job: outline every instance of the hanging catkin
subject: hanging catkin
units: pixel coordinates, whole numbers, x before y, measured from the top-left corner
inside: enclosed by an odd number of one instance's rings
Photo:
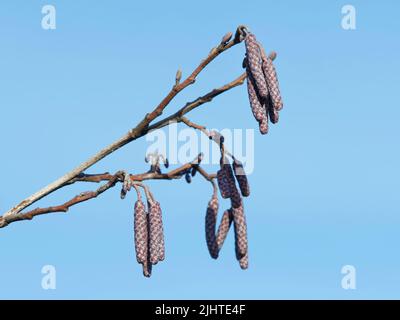
[[[158,202],[153,200],[148,200],[149,220],[149,241],[150,245],[149,247],[150,259],[150,263],[154,265],[163,260],[164,258],[164,240],[162,220],[161,214],[162,215],[160,206]]]
[[[247,253],[248,248],[247,231],[247,226],[244,212],[243,205],[239,206],[241,207],[236,208],[232,208],[231,211],[233,218],[234,223],[235,239],[235,248],[238,260],[244,257]]]
[[[268,95],[268,89],[266,81],[263,72],[262,65],[262,61],[260,49],[258,43],[254,34],[250,33],[246,35],[245,41],[247,60],[247,64],[249,68],[251,74],[255,81],[256,89],[257,92],[261,98],[266,99]]]
[[[135,244],[136,256],[138,263],[144,264],[148,258],[148,225],[147,214],[145,208],[145,206],[142,201],[138,199],[135,204],[134,209],[134,234]]]
[[[271,96],[270,95],[267,99],[265,106],[269,116],[270,121],[274,124],[278,123],[279,119],[279,113],[277,109],[276,108],[275,109],[271,100]]]
[[[226,210],[223,215],[221,219],[220,225],[219,225],[216,237],[217,247],[218,245],[218,250],[220,250],[226,238],[232,223],[233,218],[229,210]]]
[[[250,71],[247,63],[246,62],[247,82],[247,88],[250,105],[253,115],[259,124],[259,129],[262,134],[268,133],[268,117],[265,108],[262,103],[261,99],[257,93],[255,86],[255,82],[253,77]]]
[[[250,194],[250,188],[248,180],[242,164],[241,162],[236,159],[234,159],[233,164],[233,170],[240,189],[241,193],[244,197],[248,197]]]
[[[281,96],[279,87],[279,83],[275,67],[271,58],[267,56],[263,48],[259,43],[259,48],[261,53],[262,59],[262,69],[264,74],[271,98],[272,104],[275,110],[280,111],[283,107],[283,102]]]
[[[219,205],[217,196],[213,194],[213,196],[209,202],[207,208],[205,222],[205,230],[207,247],[210,254],[212,258],[216,259],[218,258],[219,250],[217,243],[215,231],[216,231],[216,224],[218,212]]]

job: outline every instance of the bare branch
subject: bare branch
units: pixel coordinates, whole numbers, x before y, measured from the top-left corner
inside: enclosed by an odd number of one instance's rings
[[[167,95],[152,112],[148,113],[138,124],[125,135],[84,162],[71,171],[24,200],[5,213],[3,217],[0,217],[0,222],[7,218],[9,219],[37,201],[65,185],[70,181],[95,164],[104,158],[132,141],[144,136],[149,130],[149,126],[151,122],[161,115],[172,99],[180,92],[188,86],[194,83],[197,77],[204,68],[218,56],[225,51],[242,41],[241,35],[241,28],[238,28],[234,39],[226,43],[221,43],[216,47],[212,49],[208,55],[185,80],[179,83],[175,82],[171,90]],[[205,99],[211,98],[229,89],[222,89],[222,91],[213,93],[209,96],[205,95]],[[198,101],[199,105],[207,101]],[[195,104],[191,106],[194,108]]]
[[[32,220],[35,216],[53,213],[64,213],[68,211],[70,207],[75,205],[95,198],[104,192],[110,189],[120,182],[123,182],[125,173],[123,171],[119,171],[113,175],[108,173],[98,174],[82,174],[70,181],[70,184],[78,182],[91,182],[98,183],[104,181],[108,181],[96,190],[81,193],[70,200],[60,205],[43,208],[37,208],[27,212],[9,216],[0,217],[0,228],[6,227],[8,225],[13,222],[27,220]],[[134,186],[136,185],[144,188],[145,192],[148,193],[147,187],[140,182],[147,180],[167,180],[180,179],[186,171],[196,166],[198,171],[207,181],[211,181],[216,176],[213,174],[208,174],[204,169],[199,166],[199,155],[196,159],[177,168],[166,173],[158,173],[154,172],[138,174],[129,176],[132,181]]]

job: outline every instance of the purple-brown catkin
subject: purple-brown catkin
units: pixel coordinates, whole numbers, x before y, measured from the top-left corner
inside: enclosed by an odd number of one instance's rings
[[[261,100],[261,99],[257,93],[253,77],[250,71],[248,66],[246,67],[247,75],[247,87],[249,100],[251,109],[254,117],[259,124],[259,129],[262,134],[268,133],[268,116]]]
[[[280,111],[283,107],[283,102],[281,96],[279,87],[279,83],[276,71],[272,59],[267,56],[263,48],[259,45],[260,50],[262,58],[262,69],[264,74],[271,98],[272,104],[276,111]]]
[[[225,157],[221,157],[220,164],[221,164],[221,168],[217,173],[217,180],[220,191],[223,198],[231,198],[234,193],[236,188],[234,175],[232,169],[231,165],[228,159],[224,156]]]
[[[156,264],[164,258],[163,254],[164,248],[164,239],[162,222],[161,215],[161,209],[157,201],[148,201],[149,215],[149,242],[150,244],[149,249],[150,259],[150,263],[154,265]]]
[[[247,225],[243,207],[242,205],[237,208],[232,208],[231,211],[233,218],[234,223],[235,239],[235,249],[238,261],[239,260],[244,257],[247,253],[248,248],[247,231]]]
[[[223,215],[221,219],[220,225],[219,225],[216,237],[217,247],[218,245],[218,251],[221,249],[224,242],[226,238],[233,220],[233,218],[229,210],[226,210]]]
[[[137,261],[142,264],[146,263],[148,256],[148,227],[147,214],[143,203],[140,199],[136,201],[134,208],[134,235],[136,255]]]
[[[278,110],[274,108],[273,103],[272,105],[271,97],[269,96],[266,102],[266,111],[268,112],[269,118],[273,124],[274,124],[278,123],[279,119],[279,114]]]
[[[224,171],[226,178],[227,184],[228,182],[229,194],[231,198],[235,193],[236,189],[237,191],[235,179],[231,164],[230,164],[229,160],[225,157],[224,158],[224,162],[222,165],[222,170]]]
[[[162,214],[162,210],[159,202],[156,201],[155,206],[156,204],[157,209],[159,224],[161,229],[160,236],[160,243],[158,248],[159,256],[159,260],[162,261],[165,259],[165,245],[164,232]]]
[[[238,189],[237,188],[235,184],[233,187],[234,188],[231,192],[230,201],[231,199],[231,204],[233,208],[239,208],[242,204],[242,198],[240,194]]]
[[[212,258],[216,259],[218,258],[219,250],[217,243],[215,232],[219,205],[217,196],[215,194],[209,202],[207,208],[205,223],[206,242],[207,244],[208,250]]]
[[[250,188],[248,180],[242,164],[242,163],[235,159],[233,162],[233,170],[240,189],[241,193],[244,197],[248,197],[250,194]]]
[[[227,199],[225,198],[229,198],[230,194],[230,191],[228,182],[226,176],[225,170],[221,169],[217,171],[217,181],[218,185],[222,198]]]
[[[266,99],[268,95],[268,89],[266,81],[263,73],[262,64],[262,60],[261,55],[260,48],[257,41],[255,36],[252,34],[248,34],[245,39],[246,52],[247,56],[247,64],[249,68],[251,74],[255,81],[255,87],[257,92],[261,98]]]

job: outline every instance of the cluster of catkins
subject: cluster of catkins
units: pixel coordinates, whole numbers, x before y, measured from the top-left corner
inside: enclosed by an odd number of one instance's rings
[[[252,112],[259,125],[259,129],[262,134],[268,133],[269,124],[268,123],[269,119],[274,124],[278,122],[279,118],[279,111],[282,109],[283,105],[282,99],[280,93],[278,80],[275,68],[273,62],[274,54],[267,56],[263,47],[252,33],[246,32],[245,38],[246,56],[243,62],[243,66],[246,68],[247,76],[247,85],[250,104]]]
[[[248,269],[248,250],[247,227],[242,197],[248,197],[250,193],[250,187],[242,165],[238,160],[231,155],[232,164],[229,160],[224,148],[224,137],[216,132],[211,130],[210,138],[219,144],[221,152],[220,167],[216,175],[217,185],[213,180],[214,191],[211,199],[208,203],[205,220],[205,231],[208,250],[212,258],[217,259],[232,224],[235,236],[235,254],[241,268]],[[268,131],[269,121],[275,124],[279,119],[279,112],[283,106],[277,75],[273,62],[275,56],[274,52],[267,56],[263,48],[254,35],[243,28],[243,33],[246,49],[246,55],[242,65],[246,69],[248,94],[252,112],[259,125],[260,132],[265,135]],[[143,265],[143,274],[147,277],[151,276],[152,266],[165,259],[164,237],[161,207],[150,192],[146,189],[147,207],[143,202],[139,191],[134,208],[134,236],[137,262]],[[160,160],[164,162],[165,168],[169,166],[168,160],[156,152],[145,158],[146,162],[151,162],[150,173],[161,173]],[[219,207],[218,188],[223,199],[230,199],[230,208],[223,213],[220,223],[217,229],[217,220]],[[181,173],[189,184],[198,170],[203,155],[199,155],[198,163]],[[124,184],[121,194],[123,199],[132,185],[126,174]],[[231,35],[224,37],[223,41],[228,41]]]
[[[220,169],[217,173],[217,181],[221,196],[225,199],[230,199],[231,204],[231,208],[225,211],[222,216],[218,229],[216,227],[219,204],[216,187],[211,199],[208,204],[206,213],[205,224],[206,241],[209,252],[212,258],[217,259],[220,251],[232,224],[234,224],[235,242],[235,249],[236,257],[242,269],[248,269],[248,251],[247,228],[246,219],[244,211],[242,196],[246,197],[250,195],[250,187],[242,165],[237,159],[233,158],[232,165],[226,157],[222,147],[221,150]]]

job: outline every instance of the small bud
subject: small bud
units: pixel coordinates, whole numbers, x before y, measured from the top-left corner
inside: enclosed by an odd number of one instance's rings
[[[276,59],[277,55],[278,54],[274,51],[272,51],[269,55],[269,59],[274,60]]]
[[[178,69],[176,73],[176,78],[175,78],[177,86],[180,82],[182,77],[182,73],[181,69]]]
[[[187,173],[186,171],[185,178],[185,179],[187,183],[191,183],[192,179],[191,178],[190,171],[188,171]]]
[[[228,33],[224,35],[221,41],[221,44],[224,45],[229,42],[232,37],[233,33],[232,35],[232,32],[228,32]]]
[[[194,166],[191,171],[191,175],[193,178],[196,174],[198,170],[198,166]]]
[[[242,62],[242,68],[245,69],[246,69],[247,65],[247,58],[245,57]]]

